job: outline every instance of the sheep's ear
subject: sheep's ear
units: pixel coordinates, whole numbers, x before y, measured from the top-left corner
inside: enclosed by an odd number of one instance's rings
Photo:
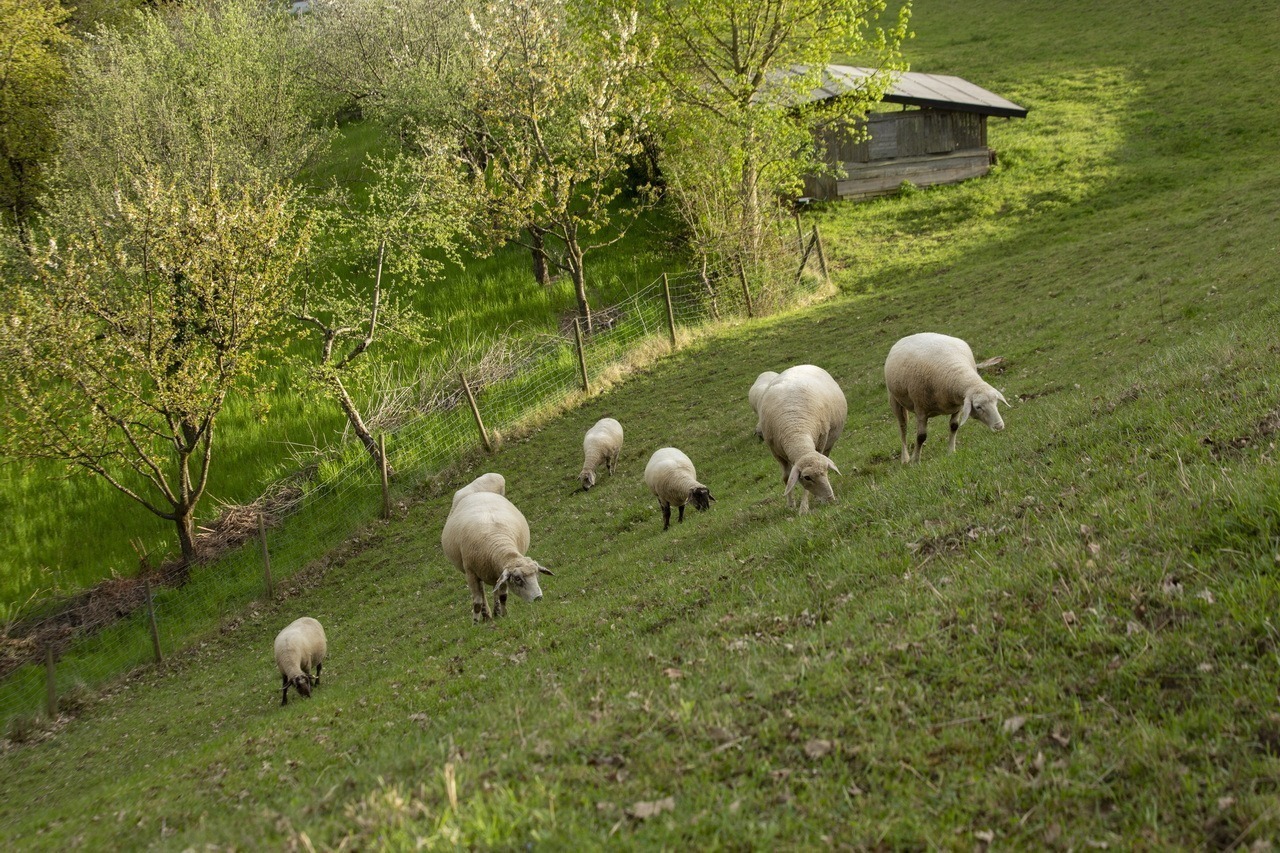
[[[537,564],[537,569],[540,574],[544,574],[550,576],[554,576],[554,573],[540,564]]]
[[[508,580],[510,576],[510,570],[505,568],[494,585],[495,590],[503,586]]]
[[[827,465],[828,469],[833,471],[837,474],[842,475],[838,468],[832,460],[828,458],[827,461]]]
[[[784,495],[789,495],[789,494],[795,486],[799,478],[799,470],[798,465],[793,465],[788,478],[784,491]]]
[[[997,390],[996,389],[995,393],[1000,402],[1005,404],[1006,406],[1010,405],[1002,393]]]
[[[960,418],[957,426],[962,426],[968,419],[972,410],[972,396],[966,396],[960,414]]]

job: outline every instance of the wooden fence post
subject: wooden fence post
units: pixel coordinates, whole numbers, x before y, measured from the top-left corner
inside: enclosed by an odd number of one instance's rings
[[[380,434],[378,440],[380,463],[380,476],[383,502],[382,507],[382,518],[386,520],[392,517],[392,507],[389,489],[389,477],[385,438],[385,434]]]
[[[798,284],[801,280],[809,258],[816,244],[816,239],[817,235],[815,231],[809,242],[807,247],[804,248],[800,263],[796,273],[795,282]]]
[[[55,659],[53,646],[49,645],[46,649],[45,663],[46,675],[46,710],[50,719],[55,719],[57,715],[57,701]]]
[[[258,527],[263,563],[266,594],[269,599],[274,598],[275,591],[273,578],[270,566],[270,560],[264,513],[260,512],[258,516]]]
[[[155,614],[154,605],[149,579],[144,578],[144,590],[145,594],[149,628],[156,662],[159,663],[163,660],[162,656],[157,622]]]
[[[754,318],[754,313],[753,306],[744,265],[740,257],[738,260],[738,270],[743,294],[746,305],[748,318]]]
[[[816,244],[820,269],[825,282],[830,280],[827,262],[822,242],[817,223],[814,223],[814,239]]]
[[[482,443],[486,451],[492,452],[493,448],[491,442],[484,424],[474,396],[464,375],[460,370],[459,374],[462,386],[481,437]]]
[[[574,325],[576,345],[583,390],[586,394],[590,395],[590,388],[581,329],[581,323],[575,316]]]
[[[663,283],[663,288],[671,345],[673,352],[677,347],[677,340],[673,308],[672,300],[669,285],[668,275],[664,272],[662,277]]]
[[[794,218],[797,234],[798,247],[801,252],[805,254],[805,243],[799,210],[794,211]]]

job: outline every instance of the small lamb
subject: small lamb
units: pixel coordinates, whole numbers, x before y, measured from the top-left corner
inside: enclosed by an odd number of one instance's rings
[[[274,643],[274,652],[277,665],[282,675],[282,706],[287,704],[288,690],[291,684],[301,696],[310,698],[313,685],[319,684],[322,665],[327,649],[325,633],[320,623],[312,617],[301,617],[284,628],[277,636]],[[314,665],[315,675],[311,677],[311,669]]]
[[[475,490],[461,494],[477,484],[473,483],[459,491],[441,534],[441,544],[447,558],[465,575],[473,599],[473,621],[478,624],[491,618],[486,602],[484,583],[494,587],[493,617],[505,616],[508,588],[513,589],[518,596],[529,602],[541,600],[542,596],[538,574],[554,575],[551,571],[525,555],[530,543],[530,531],[525,517],[504,495],[491,491]]]
[[[657,498],[663,514],[664,531],[668,529],[673,505],[679,508],[678,522],[682,523],[685,505],[691,502],[698,511],[705,511],[715,499],[704,484],[698,482],[693,464],[686,454],[673,446],[657,450],[651,457],[644,472],[645,482]]]
[[[505,496],[505,478],[497,473],[491,472],[479,476],[469,484],[456,491],[453,498],[451,510],[456,507],[459,501],[467,495],[479,492],[487,492]]]
[[[589,490],[596,482],[596,468],[602,461],[606,464],[608,472],[612,477],[623,442],[623,430],[621,424],[614,418],[602,418],[586,433],[583,441],[584,461],[580,475],[583,491]]]
[[[796,503],[792,492],[798,482],[804,490],[799,502],[799,513],[807,513],[811,494],[822,500],[834,502],[835,498],[827,473],[828,469],[840,473],[829,455],[842,432],[847,418],[847,402],[841,389],[827,371],[814,365],[798,365],[783,371],[763,391],[760,398],[760,422],[763,439],[781,468],[789,507]]]
[[[995,431],[1005,428],[997,404],[1007,402],[1002,394],[979,376],[971,347],[962,339],[934,333],[919,333],[902,338],[892,346],[885,363],[885,376],[891,407],[899,425],[902,448],[901,460],[905,464],[919,461],[921,449],[926,440],[928,419],[941,414],[951,415],[949,451],[955,453],[957,431],[971,414]],[[914,411],[917,435],[914,451],[910,451],[907,440],[907,411]]]
[[[756,439],[763,439],[763,428],[759,419],[760,411],[760,403],[765,390],[779,374],[773,370],[760,373],[748,394],[750,404],[753,410],[757,415],[757,424],[755,428]]]

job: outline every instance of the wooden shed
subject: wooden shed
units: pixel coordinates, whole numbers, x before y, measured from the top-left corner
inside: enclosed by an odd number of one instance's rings
[[[805,195],[817,200],[861,199],[895,192],[905,180],[920,186],[957,182],[986,174],[995,160],[995,153],[987,144],[987,121],[989,117],[1025,117],[1028,110],[972,83],[953,76],[907,72],[900,75],[884,97],[882,102],[903,105],[903,111],[870,113],[865,122],[869,137],[853,142],[847,132],[824,131],[818,141],[828,163],[842,166],[847,177],[811,176],[805,180]],[[835,98],[859,85],[872,70],[853,66],[829,65],[823,87],[812,92],[809,103]]]

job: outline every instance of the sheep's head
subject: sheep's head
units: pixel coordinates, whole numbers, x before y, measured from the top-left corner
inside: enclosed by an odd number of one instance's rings
[[[594,471],[587,470],[583,470],[580,475],[580,479],[583,491],[589,490],[596,482],[596,476]]]
[[[508,591],[513,592],[522,599],[529,602],[539,601],[542,597],[538,576],[542,573],[552,577],[554,573],[527,557],[521,557],[518,561],[504,568],[495,586],[495,591],[501,591],[504,586]]]
[[[814,497],[826,501],[835,501],[835,496],[827,474],[828,469],[840,473],[834,462],[820,452],[813,451],[803,455],[794,464],[789,475],[784,492],[787,496],[798,483]]]
[[[700,485],[691,490],[689,497],[689,501],[698,511],[705,511],[709,509],[710,503],[716,500],[711,494],[707,487]]]
[[[306,673],[301,673],[291,679],[291,683],[299,694],[305,697],[310,698],[312,690],[310,677]]]
[[[1007,401],[999,391],[989,385],[971,392],[966,396],[959,421],[960,426],[968,419],[970,414],[994,431],[1001,431],[1004,427],[1003,420],[997,408],[998,403],[1004,403],[1008,406]]]

